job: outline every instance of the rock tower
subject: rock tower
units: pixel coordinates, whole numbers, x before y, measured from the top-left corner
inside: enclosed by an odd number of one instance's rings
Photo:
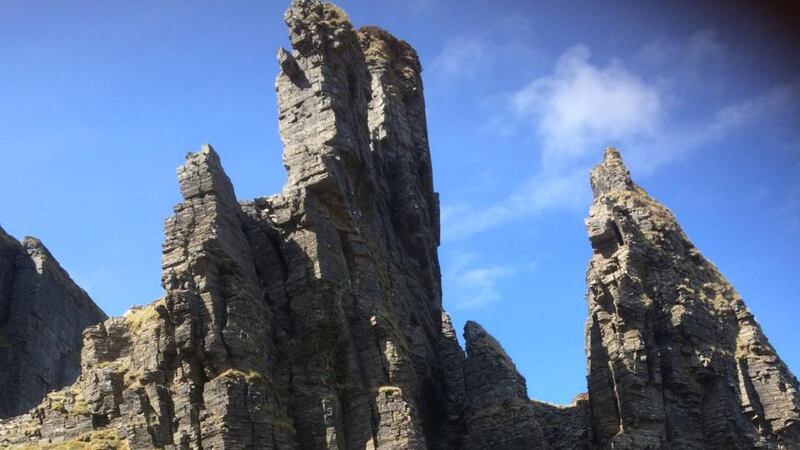
[[[293,51],[279,50],[278,109],[288,181],[280,194],[240,202],[216,152],[209,144],[189,155],[177,173],[183,199],[165,225],[162,266],[163,297],[152,304],[84,331],[80,378],[73,385],[49,395],[29,413],[0,425],[0,447],[163,449],[495,450],[576,449],[798,448],[798,383],[774,352],[738,295],[688,241],[669,212],[635,185],[614,149],[591,174],[595,201],[586,224],[594,254],[588,272],[590,318],[586,326],[590,392],[565,407],[529,400],[525,381],[499,343],[478,324],[468,321],[464,334],[466,353],[459,345],[448,315],[443,311],[439,263],[439,203],[432,181],[420,63],[410,45],[373,26],[355,30],[341,9],[318,0],[293,0],[285,16]]]

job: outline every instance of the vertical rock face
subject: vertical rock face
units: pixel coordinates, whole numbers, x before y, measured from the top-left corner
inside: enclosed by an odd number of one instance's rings
[[[239,203],[215,151],[209,146],[190,156],[177,173],[183,200],[166,224],[162,261],[164,297],[119,319],[112,319],[85,332],[82,376],[77,384],[39,406],[26,421],[27,436],[11,433],[6,442],[46,442],[91,441],[104,431],[135,448],[168,447],[194,449],[253,448],[401,449],[460,448],[464,393],[463,354],[441,306],[440,274],[436,250],[439,242],[438,197],[433,190],[419,61],[411,46],[374,27],[356,31],[339,8],[316,0],[294,0],[285,15],[294,51],[279,50],[278,105],[288,182],[280,194]]]
[[[80,373],[80,360],[81,332],[88,326],[104,320],[105,316],[84,291],[77,286],[38,239],[27,237],[20,243],[0,228],[0,418],[22,414],[40,402],[46,393],[74,382]]]
[[[514,364],[497,341],[475,322],[467,322],[465,328],[465,338],[468,355],[465,366],[466,389],[468,404],[466,419],[468,438],[464,448],[486,450],[503,448],[508,450],[541,449],[545,448],[542,432],[535,418],[534,407],[528,397],[525,379],[518,373]]]
[[[280,127],[289,179],[283,194],[253,203],[251,213],[254,218],[271,218],[284,243],[288,268],[287,283],[290,354],[296,358],[288,373],[294,398],[291,405],[301,447],[308,448],[424,448],[426,443],[447,441],[440,413],[447,404],[438,356],[442,328],[441,293],[436,248],[438,244],[438,198],[433,191],[419,64],[415,52],[406,44],[377,29],[354,31],[341,9],[315,1],[295,1],[285,15],[294,52],[279,51],[282,70],[277,81]]]
[[[371,450],[418,449],[456,450],[634,448],[798,448],[798,383],[776,355],[736,293],[687,240],[669,212],[648,197],[632,180],[615,150],[591,174],[596,200],[586,224],[594,253],[588,275],[590,316],[587,326],[590,392],[566,407],[528,400],[526,382],[498,342],[476,323],[466,323],[464,353],[443,305],[437,249],[439,242],[439,205],[433,186],[419,61],[412,47],[377,28],[354,29],[341,9],[318,0],[293,0],[285,16],[293,51],[279,49],[276,88],[288,181],[280,194],[240,202],[211,145],[188,155],[177,174],[183,200],[165,224],[161,299],[85,330],[79,380],[67,388],[50,394],[28,414],[0,424],[0,447],[33,445],[40,448],[289,449]],[[16,293],[18,249],[0,234],[0,293],[4,302]],[[37,269],[48,254],[32,243],[25,255]],[[5,309],[0,309],[0,323],[10,323]]]
[[[698,448],[743,449],[766,447],[800,448],[800,399],[797,381],[772,348],[736,291],[689,241],[670,212],[633,183],[616,149],[607,149],[603,162],[592,171],[591,179],[595,200],[585,224],[594,252],[587,275],[590,316],[587,323],[588,381],[594,443],[617,448]]]

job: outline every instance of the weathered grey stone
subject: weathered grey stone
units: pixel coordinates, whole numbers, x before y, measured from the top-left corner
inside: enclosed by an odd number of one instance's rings
[[[436,250],[438,243],[438,197],[433,191],[419,61],[409,45],[374,27],[356,32],[338,7],[315,0],[295,0],[285,15],[294,52],[279,51],[280,74],[277,80],[281,132],[289,181],[281,194],[239,204],[215,152],[209,145],[189,156],[177,173],[183,200],[165,226],[162,267],[165,296],[153,304],[88,330],[85,336],[82,378],[71,388],[85,405],[82,409],[67,405],[56,411],[43,404],[32,413],[34,440],[60,442],[78,439],[88,430],[108,429],[137,449],[155,446],[182,448],[319,448],[344,449],[457,448],[463,396],[463,357],[448,321],[442,322],[440,275]],[[55,425],[67,418],[77,424],[59,430]],[[450,354],[444,367],[439,353]]]
[[[604,161],[591,172],[592,187],[596,198],[585,223],[594,252],[587,275],[590,316],[587,324],[588,380],[594,443],[602,447],[696,449],[800,448],[800,399],[797,381],[772,348],[737,292],[687,238],[670,211],[650,198],[642,189],[634,184],[616,149],[607,149]]]
[[[88,326],[104,320],[105,316],[84,291],[77,286],[38,239],[27,237],[20,243],[0,228],[0,418],[21,414],[40,403],[47,393],[74,382],[80,371],[81,332]]]
[[[588,391],[566,407],[529,400],[525,380],[498,342],[474,321],[465,326],[466,356],[441,302],[438,197],[433,188],[420,65],[414,49],[374,26],[355,31],[340,8],[317,0],[293,0],[285,16],[293,51],[279,50],[276,86],[287,182],[280,194],[239,202],[215,150],[208,145],[189,155],[177,174],[183,199],[165,225],[162,265],[163,298],[85,330],[79,378],[73,385],[51,394],[28,414],[0,423],[0,446],[194,449],[382,449],[589,449],[798,448],[798,386],[734,290],[686,239],[671,214],[634,184],[617,151],[610,149],[591,177],[595,200],[585,226],[594,251],[588,274],[590,316],[587,325]],[[0,299],[13,298],[18,249],[0,234]],[[34,250],[25,253],[33,264],[42,257]],[[0,324],[9,320],[0,307]]]
[[[465,382],[467,401],[465,420],[467,431],[464,448],[468,450],[486,450],[503,448],[511,450],[544,449],[546,445],[539,425],[536,421],[534,408],[528,396],[525,379],[518,373],[514,364],[497,341],[475,322],[467,321],[464,334],[466,343],[467,357],[465,367]]]
[[[536,420],[541,426],[545,441],[551,450],[582,450],[595,448],[592,444],[590,436],[591,430],[588,395],[584,393],[579,395],[570,405],[556,405],[532,400]]]

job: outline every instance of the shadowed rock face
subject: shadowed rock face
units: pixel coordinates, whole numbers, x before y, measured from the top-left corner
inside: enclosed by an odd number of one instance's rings
[[[294,0],[285,15],[294,51],[279,50],[280,71],[276,84],[280,122],[288,180],[281,194],[239,203],[215,151],[209,146],[189,156],[177,173],[183,199],[165,225],[162,267],[163,298],[86,332],[80,381],[62,394],[56,406],[49,398],[28,418],[19,419],[38,442],[100,439],[97,431],[112,430],[113,436],[135,448],[327,448],[331,449],[460,448],[464,387],[463,354],[441,305],[440,272],[436,250],[439,242],[438,197],[433,188],[419,61],[411,46],[374,27],[356,31],[337,7],[314,0]],[[5,440],[20,443],[30,438],[16,434]]]
[[[27,237],[20,243],[0,228],[0,419],[21,414],[40,403],[46,393],[74,382],[80,373],[80,360],[81,332],[88,326],[103,321],[106,317],[83,290],[77,286],[38,239]]]
[[[468,355],[465,366],[465,374],[468,411],[465,417],[468,435],[464,448],[471,449],[544,449],[545,445],[542,433],[535,417],[534,406],[528,397],[525,379],[518,373],[514,364],[498,342],[477,323],[468,321],[465,326],[465,338]]]
[[[793,447],[797,432],[797,382],[779,360],[734,292],[686,240],[669,213],[633,184],[618,154],[611,150],[591,176],[596,199],[586,226],[595,253],[588,273],[590,317],[587,327],[590,392],[566,407],[528,400],[526,383],[500,344],[477,323],[468,322],[465,329],[466,355],[441,304],[438,197],[433,188],[419,61],[412,47],[377,28],[353,29],[341,9],[317,0],[294,0],[285,15],[293,50],[279,50],[276,89],[288,180],[281,194],[239,202],[215,150],[208,145],[187,157],[177,174],[183,199],[165,225],[162,266],[163,298],[85,331],[80,377],[74,385],[50,395],[29,414],[0,425],[0,445],[95,445],[105,448],[230,449],[437,449],[750,448],[758,442],[766,448]]]
[[[587,275],[590,316],[587,323],[588,382],[594,444],[616,448],[745,449],[759,447],[800,448],[800,400],[797,381],[772,348],[737,292],[689,241],[670,212],[633,183],[616,149],[607,149],[603,162],[592,171],[591,180],[595,198],[585,225],[594,251]]]

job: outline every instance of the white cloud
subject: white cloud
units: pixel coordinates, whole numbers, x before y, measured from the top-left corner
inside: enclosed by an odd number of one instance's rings
[[[657,130],[662,113],[661,96],[657,89],[648,85],[640,78],[627,70],[620,61],[613,61],[605,67],[598,67],[589,62],[590,52],[586,46],[580,45],[567,51],[558,60],[553,74],[535,80],[511,96],[511,106],[514,113],[523,119],[534,123],[542,146],[542,158],[547,170],[559,169],[593,152],[604,144],[629,140],[635,138],[654,136]]]
[[[634,140],[624,151],[626,162],[640,176],[651,174],[658,169],[708,145],[732,135],[743,129],[754,128],[769,129],[776,117],[788,117],[800,113],[800,83],[777,85],[762,93],[739,101],[726,104],[716,109],[712,115],[701,121],[685,123],[673,120],[668,127],[664,127],[650,139]]]
[[[578,210],[587,202],[587,168],[576,169],[563,173],[541,173],[529,179],[501,201],[488,207],[478,208],[464,204],[446,205],[442,208],[441,222],[445,239],[462,239],[488,229],[556,207]]]
[[[476,208],[465,205],[446,205],[443,209],[442,225],[446,239],[460,239],[505,223],[556,208],[578,210],[588,203],[587,172],[599,150],[609,144],[622,145],[632,140],[653,137],[658,133],[662,112],[662,105],[658,90],[627,70],[620,61],[615,61],[602,68],[589,63],[590,51],[583,45],[568,50],[558,59],[552,74],[536,79],[509,97],[511,116],[504,117],[501,122],[533,125],[540,145],[541,170],[498,203],[488,207]]]
[[[682,42],[661,41],[644,47],[632,58],[633,65],[617,57],[604,64],[593,63],[588,47],[580,44],[568,50],[557,60],[551,73],[537,78],[507,97],[506,112],[489,120],[493,131],[503,136],[530,129],[537,143],[540,170],[497,203],[484,207],[464,204],[444,205],[442,223],[444,240],[462,239],[480,232],[549,210],[586,208],[590,199],[587,181],[589,168],[598,162],[605,146],[619,147],[629,167],[639,177],[647,176],[660,168],[746,128],[769,127],[776,117],[788,117],[800,113],[800,83],[776,86],[766,92],[713,108],[704,116],[693,108],[688,119],[680,109],[683,98],[706,93],[714,80],[703,79],[707,71],[725,56],[725,50],[712,32],[699,32]],[[648,66],[658,74],[649,78],[631,67]],[[647,53],[650,57],[646,64],[642,62]]]
[[[485,306],[500,300],[501,296],[500,285],[502,281],[517,275],[522,271],[534,269],[535,264],[527,261],[519,261],[512,265],[488,264],[482,264],[475,253],[456,253],[454,262],[449,265],[449,269],[444,275],[446,287],[453,287],[453,292],[447,292],[447,298],[451,301],[455,308],[473,308]]]

